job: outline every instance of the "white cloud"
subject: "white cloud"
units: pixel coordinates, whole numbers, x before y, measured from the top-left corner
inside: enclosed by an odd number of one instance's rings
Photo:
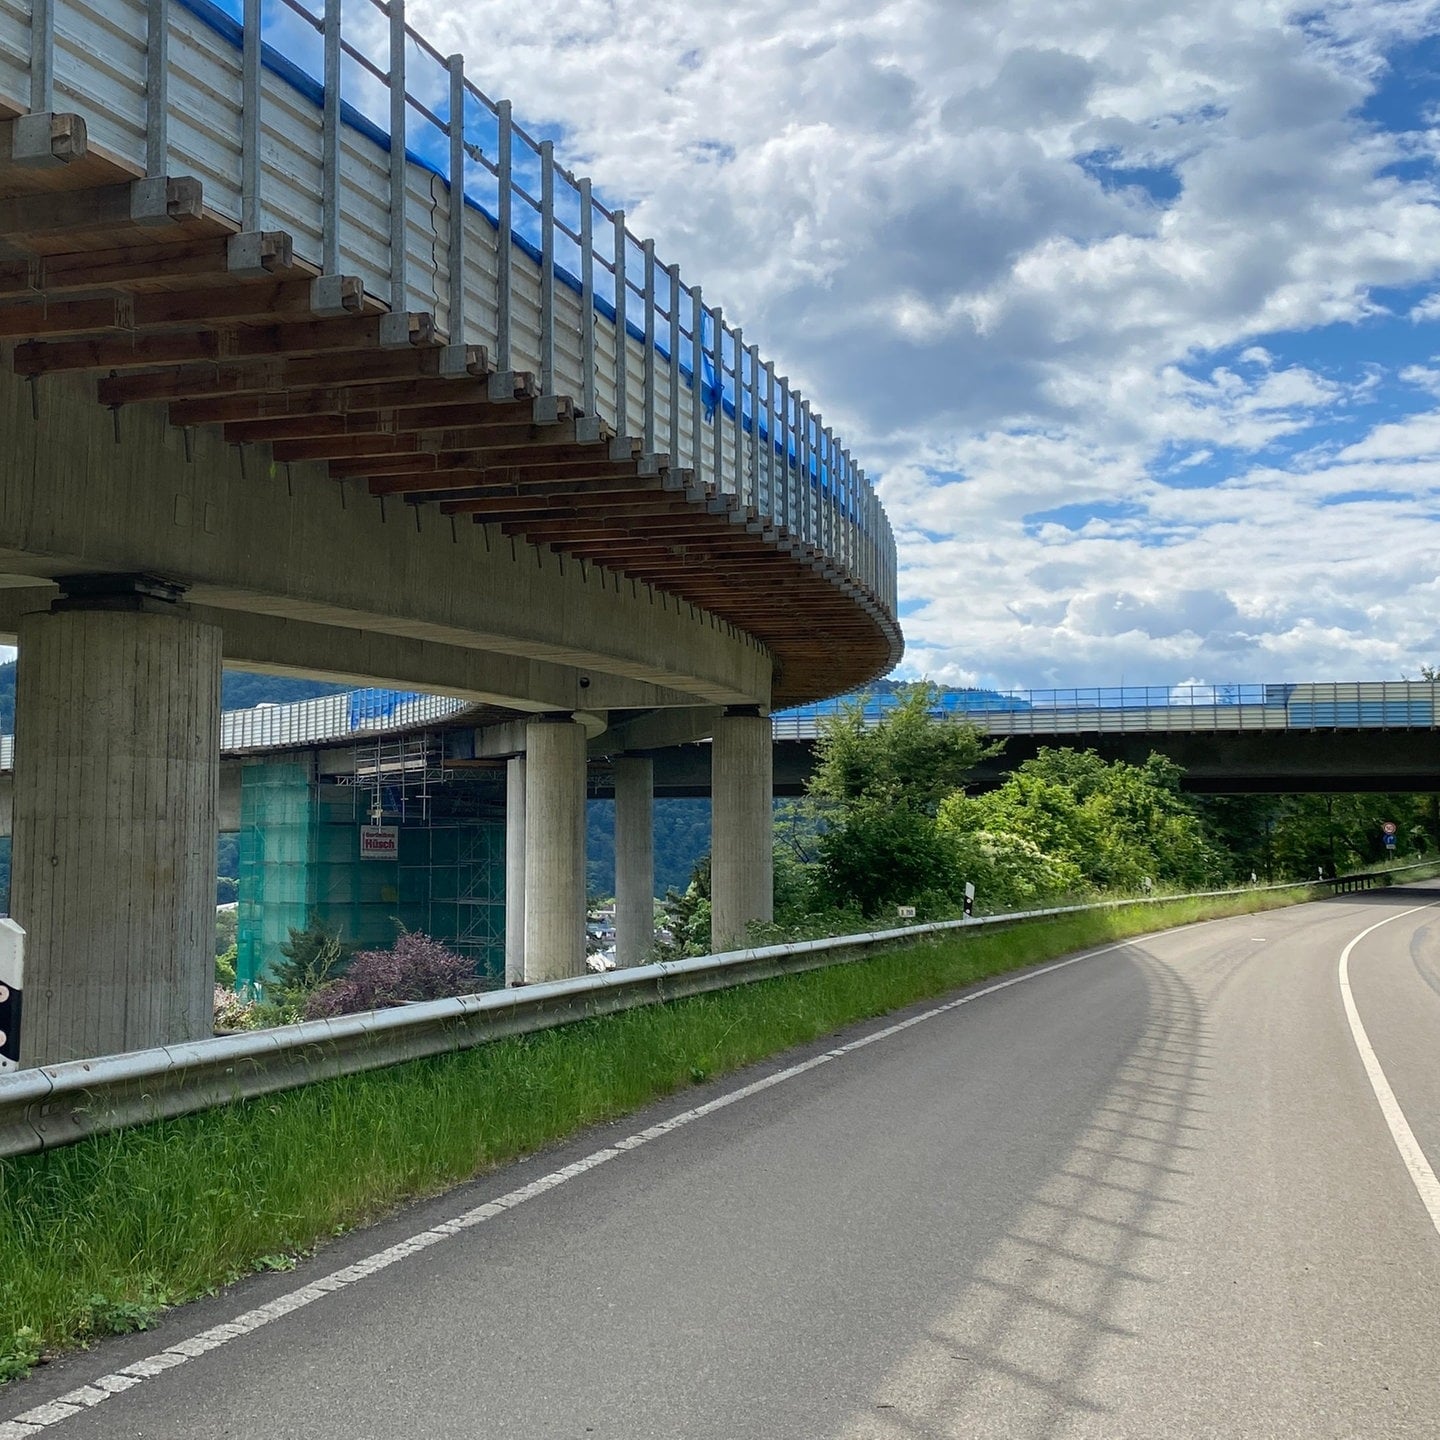
[[[1436,33],[1435,0],[1332,0],[1302,7],[1287,0],[813,0],[799,8],[745,0],[534,0],[519,9],[499,0],[411,0],[411,19],[444,49],[465,49],[473,77],[491,94],[511,97],[522,120],[562,126],[564,161],[588,172],[681,267],[824,409],[881,486],[900,540],[910,668],[964,681],[1086,683],[1202,672],[1217,681],[1279,675],[1379,676],[1440,658],[1440,595],[1435,580],[1440,414],[1372,413],[1400,366],[1298,362],[1277,336],[1327,325],[1374,327],[1389,315],[1373,291],[1440,283],[1440,206],[1424,158],[1438,153],[1433,132],[1387,133],[1358,115],[1395,44]],[[1408,397],[1435,387],[1432,369],[1407,364]],[[1440,319],[1439,289],[1409,312],[1414,321]]]

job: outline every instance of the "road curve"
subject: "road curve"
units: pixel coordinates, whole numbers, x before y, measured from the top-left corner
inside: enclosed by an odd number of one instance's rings
[[[1356,1013],[1424,1161],[1440,1168],[1440,888],[1417,886],[1171,931],[1036,973],[948,1008],[916,1007],[831,1042],[697,1091],[343,1240],[294,1275],[265,1275],[168,1317],[161,1329],[69,1358],[0,1393],[0,1437],[366,1440],[390,1436],[727,1440],[1104,1437],[1427,1437],[1440,1434],[1440,1236],[1381,1110],[1341,1000],[1340,954],[1365,929],[1347,964]],[[358,1261],[427,1231],[375,1274]],[[145,1356],[206,1351],[163,1371]],[[338,1272],[337,1289],[299,1291]]]

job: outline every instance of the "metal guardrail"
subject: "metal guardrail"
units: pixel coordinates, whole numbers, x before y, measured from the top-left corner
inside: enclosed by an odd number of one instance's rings
[[[656,964],[489,993],[423,1003],[0,1075],[0,1157],[65,1146],[98,1134],[420,1058],[465,1049],[497,1039],[848,961],[950,932],[1103,909],[1296,888],[1324,883],[1304,883],[1108,901],[917,925],[863,934],[792,943]],[[1424,868],[1413,864],[1388,873]]]

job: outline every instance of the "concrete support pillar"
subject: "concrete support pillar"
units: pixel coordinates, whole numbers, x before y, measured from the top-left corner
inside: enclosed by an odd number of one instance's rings
[[[773,744],[771,722],[748,708],[728,711],[716,725],[712,745],[712,835],[711,858],[712,912],[712,948],[716,953],[745,946],[748,926],[752,922],[768,922],[773,919]]]
[[[616,911],[616,960],[621,967],[647,963],[654,944],[653,761],[649,758],[625,757],[614,760]]]
[[[139,587],[126,593],[57,602],[54,612],[26,615],[19,626],[11,912],[28,933],[23,1064],[36,1065],[194,1040],[211,1034],[216,866],[221,631],[190,618],[183,608]]]
[[[540,981],[577,976],[585,972],[585,912],[586,732],[567,715],[529,723],[526,728],[525,796],[525,916],[524,961],[526,981]]]
[[[525,977],[526,886],[526,757],[522,754],[509,759],[506,770],[505,915],[505,981],[507,986],[523,983]]]

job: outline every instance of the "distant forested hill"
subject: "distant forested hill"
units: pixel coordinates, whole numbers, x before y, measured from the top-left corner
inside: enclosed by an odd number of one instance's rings
[[[221,704],[222,710],[246,709],[262,703],[291,703],[354,688],[349,686],[317,681],[238,671],[225,671],[222,680]]]
[[[223,675],[221,703],[224,710],[249,708],[264,702],[288,703],[333,693],[350,687],[316,681],[227,670]],[[0,664],[0,733],[12,734],[14,725],[15,674],[16,661]]]

